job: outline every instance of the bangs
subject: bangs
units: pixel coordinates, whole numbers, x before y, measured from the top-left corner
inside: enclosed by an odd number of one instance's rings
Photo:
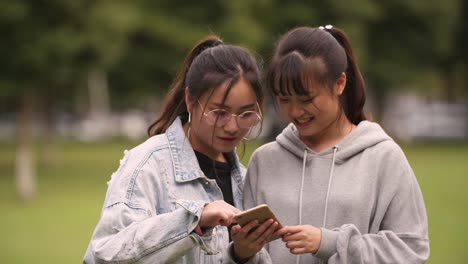
[[[318,58],[306,59],[300,54],[297,52],[292,52],[283,57],[278,61],[272,65],[274,65],[269,73],[269,84],[271,92],[276,96],[280,95],[285,96],[299,95],[300,96],[309,95],[311,89],[317,89],[327,84],[326,73],[326,68],[322,60]]]

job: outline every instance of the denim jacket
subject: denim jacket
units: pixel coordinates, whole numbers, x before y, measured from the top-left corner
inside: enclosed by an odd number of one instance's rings
[[[234,263],[228,253],[230,248],[227,227],[219,226],[206,230],[202,236],[197,235],[194,231],[199,221],[204,205],[210,202],[223,199],[222,193],[215,181],[206,177],[200,168],[194,152],[188,140],[185,136],[179,117],[167,130],[165,134],[156,135],[129,151],[126,151],[117,171],[113,173],[109,182],[100,220],[96,227],[82,263]],[[227,155],[228,162],[232,164],[232,188],[235,206],[242,209],[242,197],[245,169],[240,163],[236,153],[232,152]],[[248,262],[252,263],[263,262],[262,251]]]

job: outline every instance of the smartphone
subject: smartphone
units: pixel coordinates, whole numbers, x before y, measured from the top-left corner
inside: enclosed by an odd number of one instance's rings
[[[268,219],[272,218],[274,221],[278,222],[278,229],[282,227],[281,223],[278,220],[270,208],[266,204],[262,204],[244,211],[234,216],[237,222],[240,226],[244,226],[245,225],[253,220],[257,220],[260,224],[267,220]]]

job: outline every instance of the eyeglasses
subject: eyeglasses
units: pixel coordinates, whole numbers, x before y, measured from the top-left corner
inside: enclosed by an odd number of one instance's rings
[[[205,117],[208,124],[218,127],[221,127],[225,125],[230,121],[233,115],[236,119],[238,126],[245,129],[249,129],[257,124],[261,121],[262,117],[258,103],[256,101],[256,105],[259,112],[255,111],[246,111],[239,114],[234,114],[226,110],[222,109],[215,109],[210,111],[206,113],[203,111]],[[198,103],[203,110],[205,109],[197,99]]]

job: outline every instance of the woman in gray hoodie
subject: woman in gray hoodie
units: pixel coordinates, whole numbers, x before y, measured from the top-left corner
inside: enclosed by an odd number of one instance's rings
[[[285,227],[275,233],[283,237],[265,245],[274,263],[424,263],[429,257],[429,246],[427,216],[422,194],[416,178],[402,150],[383,130],[378,124],[366,120],[363,108],[365,101],[365,84],[355,60],[349,39],[343,31],[335,27],[328,26],[319,28],[303,27],[296,28],[283,35],[277,45],[267,76],[268,87],[281,111],[291,122],[275,140],[257,149],[250,160],[244,188],[244,207],[249,208],[264,203],[268,204]]]

